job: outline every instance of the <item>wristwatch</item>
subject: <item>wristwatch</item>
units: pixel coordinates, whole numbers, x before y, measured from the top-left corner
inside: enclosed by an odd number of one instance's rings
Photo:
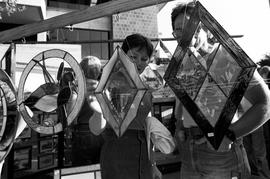
[[[234,132],[232,130],[228,129],[227,130],[225,134],[229,140],[230,139],[232,142],[236,141],[236,137]]]

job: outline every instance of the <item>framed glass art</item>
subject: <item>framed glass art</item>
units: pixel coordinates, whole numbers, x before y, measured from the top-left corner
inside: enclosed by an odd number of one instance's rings
[[[231,37],[225,30],[203,6],[198,0],[187,24],[183,30],[183,35],[181,41],[178,45],[164,76],[165,80],[172,89],[201,130],[203,131],[205,136],[215,149],[218,149],[225,135],[251,79],[256,68],[255,64],[235,41]],[[206,39],[202,44],[202,36]]]
[[[156,71],[162,80],[164,81],[163,77],[170,61],[172,56],[171,52],[168,49],[162,40],[159,40],[155,47],[154,53],[153,56],[153,62],[149,63],[149,66],[153,66],[152,69]],[[152,93],[154,99],[160,98],[174,98],[174,94],[170,87],[169,86],[164,84],[165,85],[162,85],[160,89],[157,90]]]
[[[122,50],[118,45],[111,58],[108,63],[104,66],[102,75],[99,83],[95,91],[95,94],[100,105],[101,106],[104,117],[111,126],[114,131],[118,137],[122,136],[127,129],[129,125],[136,116],[138,108],[147,90],[144,84],[140,78],[135,65],[129,58]]]
[[[19,115],[17,111],[16,100],[17,100],[15,88],[13,83],[9,76],[8,76],[6,72],[1,69],[0,70],[0,161],[4,160],[11,148],[15,137],[19,119],[18,117]]]
[[[17,103],[19,111],[26,122],[32,129],[39,133],[48,134],[54,134],[60,132],[76,118],[84,101],[86,87],[85,84],[84,75],[77,61],[71,53],[61,49],[47,49],[49,50],[42,51],[35,55],[27,64],[22,73],[18,87],[18,99]],[[37,72],[41,74],[38,83],[31,81],[31,77],[35,76]],[[73,72],[65,72],[65,68],[70,68]],[[45,116],[47,117],[40,120],[41,115]],[[33,90],[29,91],[29,85]],[[73,100],[71,105],[70,101],[71,97]],[[57,113],[57,117],[53,117],[55,113]],[[67,109],[69,105],[69,110]]]

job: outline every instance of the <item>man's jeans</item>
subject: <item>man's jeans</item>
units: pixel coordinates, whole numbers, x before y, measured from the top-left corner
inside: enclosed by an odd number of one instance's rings
[[[245,179],[249,178],[250,174],[250,170],[245,150],[242,143],[242,140],[239,140],[234,143],[229,151],[223,152],[218,152],[212,149],[208,146],[207,142],[200,144],[195,144],[193,139],[188,139],[183,142],[179,142],[179,151],[182,163],[181,170],[181,179]]]
[[[269,179],[270,177],[270,172],[267,161],[266,154],[267,156],[265,140],[264,135],[264,131],[263,127],[261,127],[252,133],[244,137],[243,140],[246,151],[248,155],[248,158],[251,169],[251,174],[256,176],[260,176],[261,179]]]

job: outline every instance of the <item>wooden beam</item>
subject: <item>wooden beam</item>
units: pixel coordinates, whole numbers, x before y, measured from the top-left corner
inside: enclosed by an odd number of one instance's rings
[[[21,26],[8,30],[0,32],[0,42],[6,42],[28,36],[47,31],[50,29],[55,29],[61,27],[67,26],[68,25],[75,24],[91,20],[98,18],[132,10],[145,7],[162,3],[171,1],[173,0],[113,0],[105,3],[90,7],[84,10],[80,11],[76,11],[65,14],[48,19],[38,22]]]
[[[19,41],[14,43],[17,44],[82,44],[99,43],[119,43],[123,42],[124,39],[110,39],[106,40],[86,40],[68,41],[32,41],[21,42]],[[167,41],[176,41],[176,39],[174,38],[148,38],[152,41],[160,41],[158,40]],[[242,35],[232,35],[229,37],[234,38],[241,38],[244,36]]]

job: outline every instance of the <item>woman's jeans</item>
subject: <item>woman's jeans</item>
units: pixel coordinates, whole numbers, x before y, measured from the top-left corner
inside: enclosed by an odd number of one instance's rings
[[[238,140],[234,143],[229,151],[223,152],[218,152],[212,149],[208,146],[207,142],[200,144],[195,144],[193,139],[188,139],[183,142],[179,142],[179,151],[182,163],[181,168],[180,174],[182,179],[245,179],[249,178],[250,174],[250,170],[245,150],[242,143],[242,140]]]
[[[100,163],[101,165],[101,169],[102,179],[151,179],[152,176],[151,163],[148,157],[146,139],[144,130],[127,130],[121,137],[117,137],[112,129],[106,129],[103,133],[103,135],[105,142],[102,148],[101,155],[101,159]]]

